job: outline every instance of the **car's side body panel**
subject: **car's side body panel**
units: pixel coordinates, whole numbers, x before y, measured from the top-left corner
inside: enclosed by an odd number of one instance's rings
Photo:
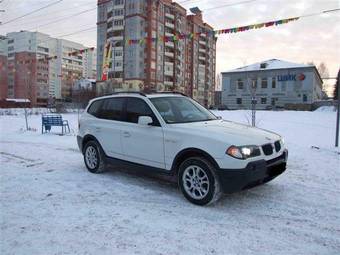
[[[136,163],[150,166],[160,168],[165,168],[164,157],[163,129],[162,127],[156,126],[145,126],[132,123],[121,123],[122,133],[121,138],[122,140],[123,156],[121,159],[127,160]]]

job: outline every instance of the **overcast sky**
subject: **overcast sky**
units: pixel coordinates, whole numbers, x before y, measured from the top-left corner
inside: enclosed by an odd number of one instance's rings
[[[317,65],[321,62],[325,62],[329,70],[331,76],[335,76],[340,66],[340,11],[329,14],[324,14],[300,19],[300,20],[279,26],[254,30],[228,35],[219,35],[217,43],[217,72],[225,71],[242,66],[264,60],[276,58],[298,63],[305,63],[313,60]],[[255,0],[251,1],[241,0],[194,0],[190,1],[178,0],[186,8],[197,6],[202,10],[205,21],[216,29],[220,29],[233,27],[314,13],[329,9],[340,8],[340,0]],[[67,17],[78,12],[96,7],[96,0],[64,0],[58,4],[36,13],[0,27],[0,34],[4,35],[9,32],[23,30],[38,31],[46,33],[56,37],[96,26],[96,10],[90,11],[79,16],[49,25],[44,24]],[[56,1],[54,0],[0,0],[0,9],[6,12],[0,12],[0,21],[4,22]],[[63,38],[83,43],[87,46],[96,46],[96,28],[88,31]],[[242,4],[203,11],[210,8],[226,4],[239,3],[246,2]]]

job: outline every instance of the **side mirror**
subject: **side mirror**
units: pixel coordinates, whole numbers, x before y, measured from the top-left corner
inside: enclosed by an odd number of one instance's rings
[[[149,116],[139,116],[138,119],[138,124],[141,125],[147,126],[153,123],[153,121],[151,117]]]

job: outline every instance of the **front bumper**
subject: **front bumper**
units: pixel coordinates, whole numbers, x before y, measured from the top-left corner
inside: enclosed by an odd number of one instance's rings
[[[261,184],[265,183],[273,179],[284,172],[286,169],[286,164],[288,156],[288,150],[284,150],[284,152],[280,156],[270,160],[261,160],[250,162],[245,168],[241,169],[220,169],[216,171],[222,187],[223,193],[232,193],[254,187]]]

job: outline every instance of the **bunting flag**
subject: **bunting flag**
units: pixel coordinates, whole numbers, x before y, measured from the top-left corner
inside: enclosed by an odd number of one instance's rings
[[[153,38],[149,37],[142,38],[138,39],[126,39],[126,45],[138,44],[142,45],[148,42],[175,42],[179,40],[188,39],[195,39],[201,36],[210,36],[215,37],[216,35],[227,34],[242,32],[254,29],[266,28],[271,26],[275,26],[285,24],[299,19],[299,17],[294,17],[292,18],[284,19],[266,22],[264,23],[251,24],[251,25],[222,29],[213,31],[201,32],[203,33],[198,32],[186,34],[179,34],[177,33],[173,35],[169,36],[162,36]]]
[[[108,78],[108,74],[110,62],[110,58],[112,53],[112,44],[109,42],[107,42],[104,49],[103,60],[102,72],[102,76],[101,80],[104,81],[106,81]]]

